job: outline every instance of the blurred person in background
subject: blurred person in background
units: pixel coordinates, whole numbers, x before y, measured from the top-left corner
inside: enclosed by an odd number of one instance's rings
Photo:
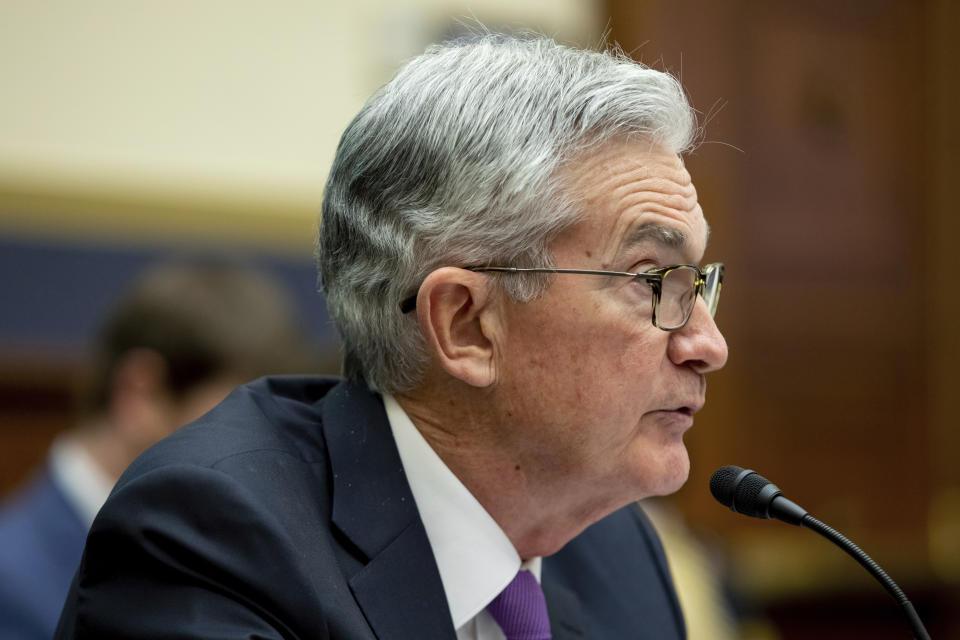
[[[101,330],[95,352],[96,362],[81,421],[54,441],[45,467],[1,507],[0,514],[0,637],[4,640],[50,640],[69,586],[78,565],[88,529],[121,473],[143,450],[209,410],[239,384],[268,373],[296,371],[315,365],[301,335],[295,308],[276,282],[257,270],[233,261],[176,261],[149,268],[133,283]]]

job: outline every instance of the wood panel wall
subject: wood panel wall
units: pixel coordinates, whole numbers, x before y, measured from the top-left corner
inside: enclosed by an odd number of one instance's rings
[[[77,358],[59,354],[51,358],[0,347],[0,499],[14,491],[26,478],[44,462],[50,445],[57,434],[70,426],[76,418],[77,393],[80,387],[83,368]]]
[[[728,366],[709,381],[708,405],[688,439],[695,470],[677,499],[689,522],[728,545],[741,584],[762,603],[839,591],[873,593],[871,581],[853,563],[810,533],[781,524],[738,517],[714,503],[706,488],[710,473],[724,463],[756,468],[820,518],[855,539],[899,580],[938,601],[952,601],[960,580],[960,434],[957,417],[960,305],[954,290],[960,228],[951,191],[958,182],[957,67],[960,5],[947,1],[828,2],[669,0],[607,0],[613,38],[637,59],[680,76],[707,127],[703,145],[687,160],[713,231],[708,260],[724,260],[729,268],[717,319],[731,346]]]

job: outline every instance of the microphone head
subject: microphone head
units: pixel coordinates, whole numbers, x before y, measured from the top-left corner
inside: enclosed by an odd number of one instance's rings
[[[725,506],[732,507],[734,498],[734,491],[738,483],[738,477],[744,472],[743,468],[733,465],[727,465],[715,471],[710,480],[710,490],[715,499]]]
[[[746,470],[738,466],[730,465],[718,469],[711,478],[710,489],[713,496],[722,504],[736,512],[755,517],[764,518],[771,518],[770,509],[772,501],[782,493],[778,487],[752,470]]]

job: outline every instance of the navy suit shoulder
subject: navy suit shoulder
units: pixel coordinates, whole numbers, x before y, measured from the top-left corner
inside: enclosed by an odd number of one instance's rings
[[[338,481],[329,451],[355,439],[352,432],[360,428],[345,419],[330,419],[331,408],[348,406],[347,415],[374,423],[361,425],[365,438],[355,457],[341,465],[361,469],[370,458],[400,467],[380,398],[347,382],[313,377],[263,378],[237,389],[212,412],[149,449],[123,474],[94,523],[55,634],[59,638],[417,638],[414,616],[431,610],[440,629],[451,632],[430,637],[453,638],[437,568],[424,554],[430,550],[422,524],[408,513],[361,523],[363,528],[384,530],[390,539],[370,554],[362,550],[355,533],[337,525],[333,512],[336,502],[349,504],[352,489]],[[388,502],[414,505],[407,486],[393,482],[370,490]],[[388,579],[408,585],[406,591],[391,599],[370,586]],[[393,634],[383,624],[408,627]]]
[[[277,451],[312,461],[324,458],[324,444],[318,428],[321,403],[328,392],[341,381],[336,378],[300,376],[278,376],[262,378],[237,388],[222,403],[193,423],[184,427],[152,447],[134,461],[119,480],[115,489],[121,487],[130,479],[141,475],[150,469],[173,463],[212,467],[233,456],[259,451]]]

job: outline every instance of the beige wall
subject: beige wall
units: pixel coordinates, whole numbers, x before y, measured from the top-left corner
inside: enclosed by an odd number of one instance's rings
[[[261,229],[260,212],[269,211],[272,225],[315,216],[328,167],[343,128],[374,89],[388,79],[400,63],[462,21],[480,20],[491,28],[524,26],[580,44],[598,40],[604,26],[595,0],[353,0],[346,2],[187,0],[89,0],[84,2],[1,0],[0,13],[0,232],[21,229],[48,231],[106,216],[120,232],[165,217],[176,227],[196,221],[195,211],[241,212],[240,223]],[[130,223],[128,211],[151,209],[182,212],[179,216],[147,216]]]

